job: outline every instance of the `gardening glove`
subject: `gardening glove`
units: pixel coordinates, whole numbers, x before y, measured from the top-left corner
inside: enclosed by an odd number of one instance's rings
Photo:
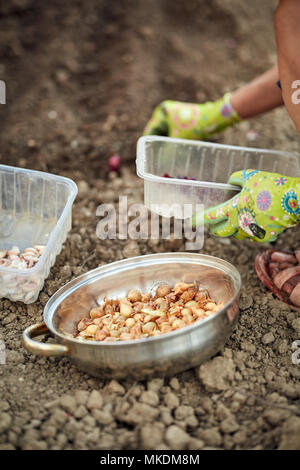
[[[230,104],[230,93],[227,93],[219,100],[215,102],[208,102],[201,104],[194,104],[167,100],[162,102],[156,107],[150,120],[147,124],[144,131],[144,135],[157,135],[173,137],[185,139],[208,139],[211,135],[220,131],[241,120]]]
[[[210,230],[212,234],[221,237],[233,236],[238,239],[248,238],[254,241],[265,243],[275,240],[278,234],[298,223],[300,219],[300,178],[283,176],[279,174],[249,169],[233,173],[230,177],[228,183],[241,186],[241,191],[231,199],[217,206],[207,209],[204,213],[204,223],[210,224]],[[192,222],[197,226],[197,214]]]

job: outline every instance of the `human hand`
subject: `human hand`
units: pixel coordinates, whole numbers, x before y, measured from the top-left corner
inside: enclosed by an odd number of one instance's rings
[[[254,241],[263,243],[275,240],[277,236],[287,228],[292,227],[298,223],[300,219],[300,209],[299,205],[300,189],[300,178],[283,176],[279,174],[256,170],[249,169],[233,173],[229,179],[228,183],[241,186],[241,192],[229,200],[212,208],[207,209],[204,213],[204,223],[210,224],[210,230],[213,235],[221,237],[233,236],[238,239],[243,239],[248,238]],[[192,222],[197,226],[197,214]]]
[[[159,104],[155,109],[151,118],[147,124],[144,131],[144,135],[157,135],[181,138],[186,139],[207,139],[212,135],[241,120],[230,104],[230,94],[228,93],[219,100],[215,102],[208,102],[201,104],[197,104],[166,100]]]

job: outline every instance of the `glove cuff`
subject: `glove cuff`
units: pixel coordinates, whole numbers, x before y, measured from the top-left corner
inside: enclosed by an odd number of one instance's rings
[[[232,94],[230,93],[226,93],[220,101],[220,114],[224,120],[224,124],[228,123],[228,125],[235,124],[233,123],[239,122],[242,120],[239,116],[238,114],[232,106],[230,100]]]
[[[283,210],[285,223],[282,224],[287,227],[291,227],[300,222],[300,177],[288,177],[279,175],[275,182],[277,186],[281,186],[284,188],[281,195],[281,200],[280,202],[282,210]]]
[[[297,206],[296,212],[297,222],[300,222],[300,177],[296,177],[295,179],[294,177],[294,181],[295,195],[296,193],[298,208]]]
[[[241,120],[237,113],[232,106],[230,101],[231,93],[226,93],[222,98],[217,101],[213,103],[208,103],[210,108],[210,121],[212,124],[205,129],[207,135],[219,132],[233,125]]]

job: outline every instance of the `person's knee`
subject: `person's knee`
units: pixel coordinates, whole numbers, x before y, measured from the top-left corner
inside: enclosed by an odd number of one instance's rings
[[[285,30],[288,26],[294,27],[296,23],[299,27],[300,13],[300,4],[299,0],[280,0],[274,14],[274,22],[275,30],[277,34]]]
[[[283,21],[284,16],[286,16],[285,9],[286,11],[287,5],[286,7],[287,4],[285,0],[280,0],[278,5],[275,11],[274,18],[274,25],[276,34],[279,34],[283,27],[283,25],[285,21]]]
[[[280,18],[282,6],[281,8],[281,3],[280,1],[275,11],[274,16],[274,24],[275,32],[279,31],[278,30],[278,27],[280,23]]]
[[[280,0],[274,16],[274,24],[278,56],[284,57],[284,59],[288,64],[292,64],[296,61],[298,63],[299,34],[300,14],[300,0]]]

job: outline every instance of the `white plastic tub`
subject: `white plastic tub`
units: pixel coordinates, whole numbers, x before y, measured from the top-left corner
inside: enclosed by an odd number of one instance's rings
[[[72,205],[77,193],[77,186],[72,180],[63,177],[42,172],[0,165],[0,250],[9,249],[15,245],[19,247],[21,251],[36,244],[46,245],[46,249],[34,267],[23,270],[0,266],[0,298],[4,297],[14,301],[21,301],[27,304],[34,302],[37,298],[51,267],[54,263],[57,255],[61,250],[62,246],[71,227],[72,211]]]
[[[240,188],[226,184],[232,172],[244,169],[256,169],[279,173],[290,176],[299,175],[299,164],[297,156],[290,153],[278,151],[225,145],[201,141],[196,141],[154,136],[145,136],[138,139],[137,150],[137,158],[136,163],[138,176],[144,179],[144,203],[147,208],[165,217],[169,217],[175,215],[171,205],[178,204],[183,208],[183,204],[192,204],[194,214],[197,204],[203,204],[204,209],[221,203],[232,197]],[[195,178],[193,180],[181,179],[177,177]],[[162,177],[165,173],[169,174],[172,178]]]

